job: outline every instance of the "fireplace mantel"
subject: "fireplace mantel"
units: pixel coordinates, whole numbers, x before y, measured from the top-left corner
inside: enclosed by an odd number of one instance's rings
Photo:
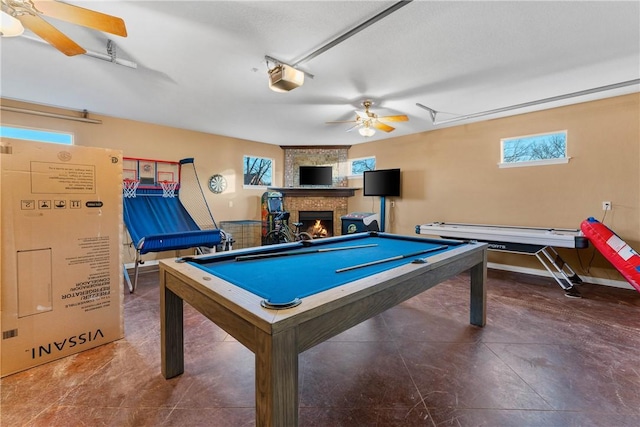
[[[271,187],[267,190],[279,192],[288,197],[349,197],[354,196],[355,192],[360,188],[338,187],[315,188],[313,187],[277,187],[271,188]]]

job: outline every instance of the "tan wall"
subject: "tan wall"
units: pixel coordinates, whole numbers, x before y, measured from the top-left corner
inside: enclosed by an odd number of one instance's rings
[[[124,157],[137,157],[173,161],[193,157],[210,208],[217,223],[227,220],[260,220],[260,198],[265,190],[243,189],[242,159],[245,154],[275,159],[274,185],[282,186],[283,151],[279,146],[168,127],[92,114],[90,118],[102,120],[102,124],[92,124],[6,111],[2,111],[1,121],[2,125],[12,125],[70,132],[74,134],[74,143],[78,145],[109,148],[122,150]],[[210,176],[217,173],[224,175],[228,183],[227,190],[220,194],[214,194],[205,188]],[[7,100],[2,100],[2,105],[57,113],[72,116],[73,112]],[[172,253],[147,254],[142,258],[146,260],[174,256]],[[125,262],[132,262],[135,254],[132,248],[124,251]],[[129,236],[125,235],[123,241],[130,242]]]
[[[635,94],[443,129],[352,146],[348,153],[350,158],[377,156],[377,168],[401,167],[403,180],[402,197],[396,199],[394,209],[387,204],[387,231],[413,236],[416,225],[436,221],[575,228],[589,215],[602,219],[601,203],[606,200],[613,202],[613,210],[608,213],[605,222],[633,247],[640,250],[640,95]],[[103,120],[101,125],[89,124],[2,111],[2,123],[74,132],[76,144],[121,149],[125,156],[175,160],[194,156],[200,179],[205,180],[214,173],[221,173],[228,179],[228,190],[218,195],[205,191],[216,221],[260,218],[259,199],[263,191],[242,189],[242,155],[247,154],[275,158],[274,186],[282,185],[283,150],[278,146],[108,117],[91,116]],[[568,164],[506,169],[498,168],[501,138],[549,132],[568,130],[568,152],[571,159]],[[379,198],[363,197],[360,190],[350,199],[348,211],[380,211]],[[596,254],[589,275],[617,280],[622,279],[603,258]],[[540,268],[533,257],[494,255],[491,261]],[[580,260],[575,251],[560,252],[573,266],[588,265],[592,251],[579,251]],[[3,100],[2,104],[41,110],[45,107]],[[349,181],[349,187],[362,187],[362,179]],[[165,256],[149,254],[146,259]]]
[[[590,216],[603,219],[602,201],[611,201],[614,209],[608,213],[604,222],[636,249],[640,249],[640,94],[629,95],[466,125],[352,146],[349,153],[351,159],[375,154],[378,169],[398,167],[402,168],[402,197],[395,200],[396,208],[390,208],[389,197],[387,201],[387,231],[403,234],[414,234],[415,225],[436,221],[567,228],[579,228],[580,222]],[[497,166],[500,159],[500,138],[568,130],[567,148],[571,161],[567,164],[501,169]],[[378,198],[362,197],[361,191],[349,200],[349,211],[379,211]],[[542,268],[533,257],[500,255],[493,253],[490,261]],[[598,253],[590,273],[595,276],[623,280]],[[574,251],[563,252],[574,268],[581,263],[587,267],[592,251],[580,251],[580,261]],[[349,181],[350,187],[362,187],[362,180],[356,179]]]

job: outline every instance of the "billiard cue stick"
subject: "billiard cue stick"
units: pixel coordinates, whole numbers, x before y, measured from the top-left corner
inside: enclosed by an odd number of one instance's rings
[[[259,259],[281,257],[287,256],[302,255],[313,253],[329,252],[334,251],[346,250],[364,248],[377,246],[377,244],[366,244],[364,245],[349,246],[343,247],[329,248],[313,249],[302,251],[292,251],[276,253],[256,254],[251,255],[237,256],[234,261],[245,261]]]
[[[436,247],[415,252],[411,253],[378,260],[356,265],[338,269],[334,272],[339,273],[353,270],[379,264],[393,261],[412,257],[423,254],[436,251],[442,250],[448,248],[448,245],[442,245]]]

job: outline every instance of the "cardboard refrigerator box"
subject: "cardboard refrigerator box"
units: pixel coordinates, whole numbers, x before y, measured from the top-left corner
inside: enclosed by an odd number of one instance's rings
[[[0,375],[4,376],[116,340],[124,337],[122,264],[120,257],[122,217],[122,154],[115,150],[11,140],[1,142],[0,167],[1,270],[0,279],[1,312]]]

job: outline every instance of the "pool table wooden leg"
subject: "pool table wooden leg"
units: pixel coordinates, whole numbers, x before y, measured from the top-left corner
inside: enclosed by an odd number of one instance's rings
[[[168,379],[184,373],[184,349],[183,326],[183,300],[170,290],[164,286],[164,281],[161,280],[160,292],[161,324],[161,367],[163,376]]]
[[[297,327],[270,335],[256,328],[256,344],[255,357],[256,379],[256,426],[265,427],[298,426],[298,372]]]
[[[470,279],[471,283],[470,288],[470,323],[477,326],[484,326],[486,322],[486,299],[487,261],[487,251],[483,250],[483,262],[477,264],[470,269]]]

